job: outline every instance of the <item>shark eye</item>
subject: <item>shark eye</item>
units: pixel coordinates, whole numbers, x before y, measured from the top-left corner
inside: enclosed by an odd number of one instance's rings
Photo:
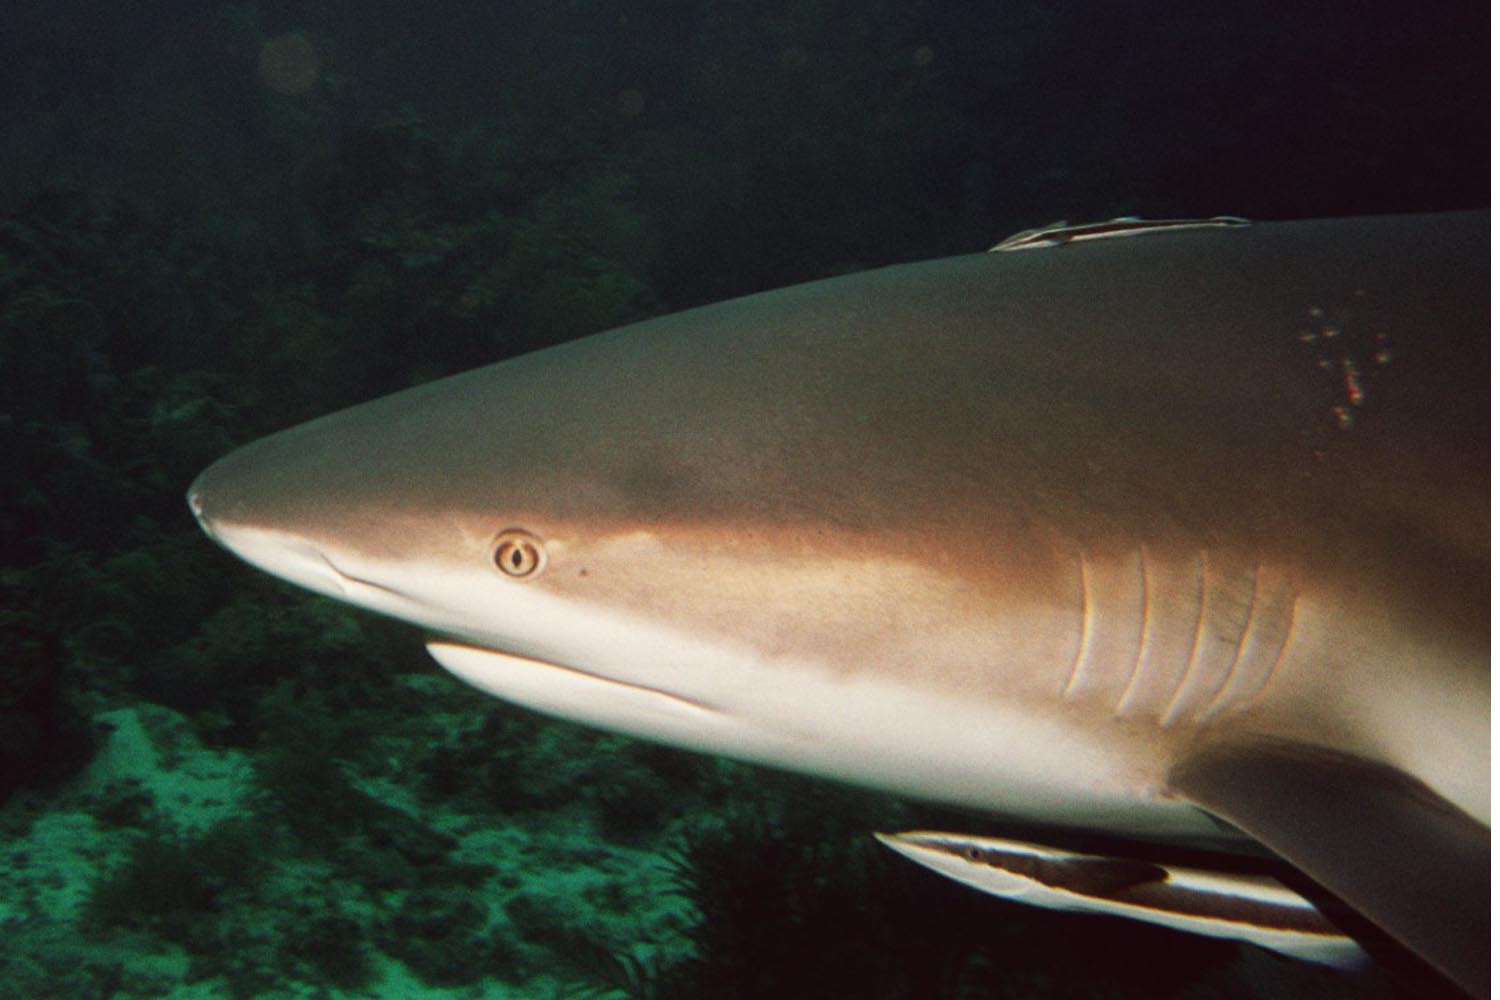
[[[544,563],[544,550],[539,539],[524,531],[517,529],[508,529],[497,536],[494,543],[493,558],[496,566],[509,577],[524,578],[532,576],[540,571]]]

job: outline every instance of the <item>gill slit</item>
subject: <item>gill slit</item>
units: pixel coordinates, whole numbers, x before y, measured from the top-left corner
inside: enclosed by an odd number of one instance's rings
[[[1242,711],[1246,711],[1254,705],[1270,685],[1289,653],[1293,637],[1297,627],[1300,596],[1294,594],[1290,614],[1290,621],[1274,662],[1258,687],[1244,704]]]
[[[1141,595],[1141,617],[1137,656],[1129,678],[1115,707],[1114,715],[1119,716],[1124,709],[1138,681],[1148,654],[1148,640],[1151,609],[1150,584],[1146,551],[1144,545],[1139,545],[1138,550],[1139,575]]]
[[[1075,660],[1061,694],[1064,699],[1070,698],[1078,681],[1085,660],[1089,652],[1094,627],[1093,618],[1094,612],[1086,552],[1080,550],[1078,556],[1081,597],[1082,597],[1080,638]]]
[[[1207,617],[1206,554],[1200,550],[1197,555],[1199,605],[1192,646],[1181,676],[1177,685],[1160,720],[1160,724],[1164,729],[1174,721],[1180,701],[1186,691],[1199,662],[1199,654],[1202,646]]]
[[[1209,720],[1222,709],[1221,701],[1225,699],[1232,686],[1232,682],[1243,666],[1245,647],[1255,625],[1256,616],[1260,609],[1259,583],[1261,574],[1261,563],[1257,560],[1254,567],[1250,604],[1243,629],[1236,645],[1235,656],[1229,670],[1218,688],[1202,710],[1196,715],[1194,721],[1200,723]]]

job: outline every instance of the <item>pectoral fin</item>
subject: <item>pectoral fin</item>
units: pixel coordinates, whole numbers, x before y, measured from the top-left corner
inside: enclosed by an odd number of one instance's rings
[[[1299,745],[1266,742],[1212,747],[1186,760],[1173,770],[1169,783],[1174,792],[1244,830],[1476,996],[1489,996],[1490,898],[1490,830],[1410,776],[1384,765]]]
[[[1364,960],[1364,952],[1305,898],[1268,876],[1222,872],[1079,853],[1016,840],[932,832],[877,834],[879,840],[910,859],[958,881],[991,894],[1045,908],[1113,914],[1199,934],[1246,941],[1301,959],[1337,966],[1353,966]]]

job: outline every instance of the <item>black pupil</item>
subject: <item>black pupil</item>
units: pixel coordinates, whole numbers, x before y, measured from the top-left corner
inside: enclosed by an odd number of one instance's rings
[[[493,557],[495,566],[508,575],[515,577],[529,576],[540,568],[542,560],[541,553],[538,547],[533,541],[508,532],[502,534],[494,551]]]

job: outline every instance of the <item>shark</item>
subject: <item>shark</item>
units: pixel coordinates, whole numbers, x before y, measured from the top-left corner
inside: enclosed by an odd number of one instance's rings
[[[190,485],[187,503],[208,536],[254,566],[308,589],[421,627],[433,658],[459,678],[503,699],[585,724],[1033,824],[1044,833],[1016,839],[922,829],[881,835],[899,853],[977,889],[1038,906],[1113,913],[1339,965],[1356,960],[1369,933],[1399,943],[1476,996],[1489,994],[1489,385],[1488,216],[1484,212],[1255,223],[1235,216],[1046,225],[977,253],[830,278],[648,320],[407,389],[257,440],[221,458]],[[1173,861],[1172,847],[1206,845],[1214,857],[1270,855],[1286,877]],[[1141,847],[1134,855],[1077,851],[1048,831],[1104,834]]]

